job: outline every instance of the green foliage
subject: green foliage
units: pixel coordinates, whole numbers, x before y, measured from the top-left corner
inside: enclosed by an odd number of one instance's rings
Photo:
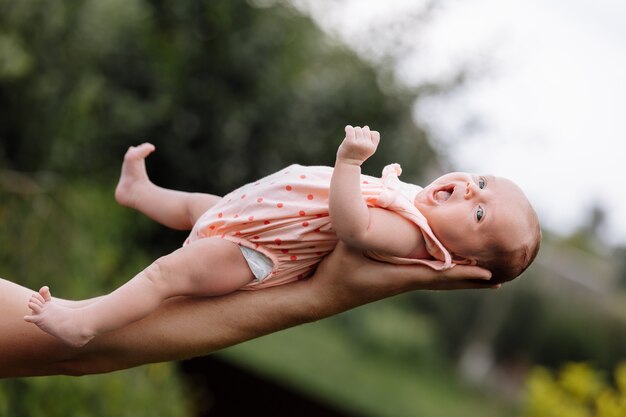
[[[223,194],[245,182],[292,163],[331,164],[345,124],[367,124],[381,131],[383,140],[379,151],[363,170],[376,176],[387,162],[401,162],[405,179],[420,182],[436,158],[423,130],[412,121],[411,110],[415,94],[388,94],[381,85],[388,85],[389,72],[383,65],[376,71],[283,2],[277,1],[259,9],[242,0],[182,0],[174,2],[135,0],[0,0],[0,248],[0,275],[31,287],[50,284],[56,295],[71,298],[89,297],[111,290],[134,275],[152,259],[179,246],[185,235],[160,230],[134,213],[116,206],[111,197],[124,150],[147,139],[157,145],[157,153],[147,161],[154,182],[166,187]],[[551,279],[551,275],[530,269],[523,281],[506,284],[508,298],[497,292],[420,293],[409,297],[411,310],[388,305],[379,309],[366,309],[333,322],[333,329],[350,340],[348,348],[309,360],[318,373],[335,353],[344,360],[330,371],[350,375],[362,365],[345,352],[375,364],[362,374],[375,387],[384,382],[386,395],[396,391],[407,394],[394,405],[411,411],[412,391],[423,391],[420,409],[434,408],[432,397],[443,403],[451,396],[470,397],[444,388],[447,381],[413,380],[424,364],[456,359],[466,343],[497,315],[500,327],[488,328],[498,360],[519,357],[546,364],[585,359],[609,367],[626,352],[622,320],[606,317],[606,312],[568,301],[567,308],[555,301],[560,295],[524,284]],[[26,409],[17,400],[66,397],[63,388],[87,403],[100,404],[112,395],[107,415],[121,415],[125,400],[113,387],[130,386],[145,403],[162,403],[163,392],[151,389],[150,371],[144,369],[100,377],[16,380],[0,384],[0,412]],[[568,243],[592,251],[588,236],[580,235]],[[310,346],[333,345],[333,336],[324,333]],[[289,343],[280,358],[295,355],[294,363],[304,362]],[[177,375],[166,371],[163,384],[177,386]],[[383,397],[359,398],[365,410]],[[58,415],[81,415],[68,405]],[[402,364],[412,359],[417,368],[407,371]],[[463,401],[454,409],[462,416]],[[331,397],[333,386],[322,389]],[[391,383],[404,377],[405,385]]]
[[[504,401],[460,382],[450,364],[440,361],[439,351],[432,351],[435,329],[424,324],[425,317],[413,318],[385,302],[366,306],[319,322],[297,327],[229,348],[219,355],[277,380],[295,389],[325,400],[337,407],[361,416],[480,417],[507,417],[512,415],[512,407]],[[348,323],[358,324],[367,317],[371,318],[375,315],[380,315],[375,321],[381,328],[374,330],[377,340],[364,334],[356,339],[348,329]],[[402,333],[412,336],[403,340]],[[391,330],[401,328],[401,333]],[[400,346],[393,345],[400,341]]]
[[[146,253],[128,237],[141,233],[143,222],[135,222],[136,215],[116,205],[112,197],[112,190],[100,186],[96,182],[76,180],[67,184],[51,177],[34,179],[26,175],[0,171],[0,182],[29,184],[12,191],[5,189],[0,195],[0,248],[0,276],[16,279],[18,283],[35,289],[49,283],[55,295],[65,298],[83,298],[99,295],[126,281],[149,263]]]
[[[414,126],[410,112],[413,96],[389,96],[379,89],[377,73],[348,51],[324,37],[312,23],[285,5],[253,10],[245,1],[218,1],[146,3],[141,1],[23,2],[0,0],[0,26],[10,29],[1,39],[12,46],[3,53],[31,58],[4,60],[21,69],[11,69],[11,82],[1,82],[3,108],[12,109],[0,115],[0,139],[11,167],[22,170],[53,169],[60,172],[93,174],[94,170],[109,169],[126,146],[148,139],[161,148],[155,176],[167,185],[225,192],[244,182],[293,162],[331,164],[345,123],[366,123],[381,130],[388,143],[370,166],[375,174],[392,156],[405,165],[407,175],[418,175],[433,155],[422,131]]]
[[[255,10],[245,1],[214,0],[169,2],[69,0],[55,2],[0,0],[0,35],[14,46],[2,53],[32,57],[8,78],[0,79],[0,106],[11,111],[0,112],[0,163],[11,169],[30,172],[51,170],[64,181],[76,175],[86,175],[99,181],[116,176],[121,156],[128,146],[147,140],[157,144],[157,153],[148,161],[153,180],[166,187],[223,194],[244,183],[292,163],[332,164],[345,124],[368,124],[380,130],[385,138],[377,155],[364,169],[375,176],[389,161],[402,163],[406,180],[417,180],[433,161],[434,154],[423,131],[412,121],[411,108],[415,95],[389,95],[380,89],[378,73],[345,48],[326,37],[310,21],[279,1],[273,6]],[[160,233],[151,240],[163,243],[159,250],[179,243],[180,237]]]
[[[332,321],[338,326],[340,331],[351,339],[355,343],[355,348],[369,354],[389,356],[400,363],[410,362],[414,364],[430,364],[443,362],[439,346],[440,335],[433,322],[430,318],[424,315],[416,314],[408,309],[400,302],[389,302],[364,306],[348,314],[343,314]]]
[[[556,375],[545,368],[538,368],[534,369],[527,381],[527,397],[523,417],[621,417],[626,416],[626,363],[619,364],[615,370],[613,383],[605,381],[601,373],[585,363],[571,363],[564,366]]]
[[[618,264],[617,277],[616,277],[618,284],[622,289],[626,289],[626,246],[622,246],[615,249],[615,253],[614,255],[617,260],[618,258]]]
[[[30,70],[32,63],[32,57],[25,51],[23,46],[19,40],[13,36],[0,33],[0,80],[10,80],[16,78],[18,78]]]
[[[113,185],[126,147],[147,140],[157,144],[157,153],[147,162],[154,182],[166,187],[223,194],[245,182],[291,163],[332,164],[345,124],[367,124],[381,131],[384,141],[378,154],[366,167],[367,172],[377,176],[385,163],[402,162],[406,178],[414,179],[427,169],[434,156],[423,131],[412,122],[411,111],[414,95],[394,96],[381,90],[378,73],[345,48],[327,37],[308,19],[281,2],[258,10],[242,0],[185,0],[174,2],[150,2],[143,0],[0,0],[0,248],[0,275],[32,288],[48,283],[56,296],[71,298],[91,297],[116,288],[157,256],[177,248],[184,239],[181,234],[161,231],[113,202]],[[0,415],[183,415],[185,410],[178,378],[166,365],[96,377],[7,380],[0,385]],[[427,342],[423,339],[417,347],[406,337],[400,340],[403,352],[422,351]],[[145,409],[145,404],[158,404],[158,408]]]
[[[610,295],[620,296],[620,291],[609,294],[584,291],[552,274],[532,268],[524,276],[496,291],[463,291],[447,293],[418,292],[411,294],[412,307],[417,314],[427,314],[441,334],[441,349],[450,358],[458,358],[468,343],[478,337],[486,337],[481,342],[488,344],[497,363],[507,363],[519,361],[547,366],[555,366],[566,361],[589,361],[605,368],[613,367],[626,356],[626,341],[624,337],[625,315],[608,307]]]
[[[502,327],[494,339],[495,352],[500,359],[506,360],[511,357],[523,357],[530,362],[547,366],[556,366],[565,361],[590,361],[606,368],[612,367],[626,355],[626,342],[623,337],[624,320],[618,316],[609,314],[588,300],[577,300],[574,304],[571,297],[547,297],[544,291],[529,285],[519,286],[506,311]]]
[[[48,377],[28,379],[0,380],[0,416],[23,417],[108,417],[113,416],[126,417],[182,417],[192,415],[183,385],[171,364],[154,364],[146,367],[112,374],[77,378],[71,377]]]
[[[0,171],[0,184],[4,185],[0,194],[0,275],[32,288],[38,288],[44,284],[50,285],[55,295],[66,298],[83,298],[99,295],[118,286],[148,264],[148,256],[128,237],[139,235],[143,222],[137,223],[131,213],[116,206],[112,199],[111,190],[103,187],[93,181],[81,180],[65,183],[52,176],[32,177],[12,172]],[[68,377],[48,377],[0,381],[0,416],[20,417],[43,416],[184,416],[191,415],[180,380],[172,364],[162,364],[108,375],[78,378]],[[154,408],[147,408],[146,404],[159,404]]]

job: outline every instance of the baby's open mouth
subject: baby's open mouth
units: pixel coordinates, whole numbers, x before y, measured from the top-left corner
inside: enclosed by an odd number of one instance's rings
[[[450,197],[454,191],[454,186],[450,185],[449,186],[445,186],[438,189],[433,193],[433,196],[436,202],[440,203],[445,203]]]

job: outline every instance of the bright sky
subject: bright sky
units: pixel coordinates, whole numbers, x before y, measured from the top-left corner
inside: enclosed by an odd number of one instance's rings
[[[626,82],[626,0],[441,0],[433,12],[433,19],[423,25],[418,22],[403,27],[401,35],[387,35],[401,26],[392,24],[388,16],[408,16],[411,10],[423,10],[424,0],[292,0],[308,10],[325,29],[341,37],[358,51],[376,60],[383,56],[376,40],[386,36],[406,43],[400,53],[394,52],[399,75],[409,85],[431,80],[446,80],[461,64],[473,68],[471,80],[457,94],[423,100],[416,106],[416,119],[430,127],[437,141],[457,170],[494,174],[511,178],[523,188],[537,209],[545,227],[560,233],[568,233],[587,219],[591,206],[600,205],[608,211],[608,225],[605,237],[611,242],[626,243]]]

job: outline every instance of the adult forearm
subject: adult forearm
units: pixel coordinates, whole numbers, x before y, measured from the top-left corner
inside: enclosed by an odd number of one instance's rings
[[[8,377],[62,374],[76,375],[100,373],[137,366],[148,363],[175,360],[206,354],[263,335],[312,320],[316,317],[306,282],[261,291],[249,292],[241,291],[224,297],[204,298],[179,297],[166,302],[155,312],[144,319],[116,331],[105,333],[95,338],[83,348],[72,348],[43,332],[38,327],[24,321],[23,316],[28,313],[27,302],[33,291],[8,281],[0,279],[0,364],[0,377]]]
[[[25,322],[22,317],[28,313],[27,302],[33,291],[0,278],[0,377],[6,377],[63,374],[77,375],[100,373],[137,366],[148,363],[182,359],[210,353],[226,347],[270,333],[333,315],[360,305],[406,291],[418,289],[446,290],[468,288],[483,288],[487,286],[469,278],[489,279],[489,272],[473,266],[460,266],[444,271],[436,271],[424,266],[391,265],[368,260],[358,251],[350,249],[340,242],[337,247],[319,266],[314,276],[308,280],[258,291],[240,291],[223,297],[205,298],[180,297],[166,301],[151,315],[124,328],[98,336],[83,348],[71,348],[40,330],[37,326]]]
[[[241,291],[222,297],[180,297],[167,301],[155,312],[144,319],[116,331],[98,336],[82,349],[74,351],[73,355],[61,363],[64,373],[76,375],[107,372],[137,366],[148,363],[177,360],[208,354],[233,345],[283,329],[314,320],[317,316],[309,297],[308,282],[300,282],[290,285],[258,291]]]

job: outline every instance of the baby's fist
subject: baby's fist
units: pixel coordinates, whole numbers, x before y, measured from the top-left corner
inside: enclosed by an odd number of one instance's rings
[[[337,152],[337,160],[351,164],[360,165],[375,153],[380,139],[380,134],[376,131],[370,131],[368,126],[362,127],[353,127],[349,125],[345,127],[346,135]]]

